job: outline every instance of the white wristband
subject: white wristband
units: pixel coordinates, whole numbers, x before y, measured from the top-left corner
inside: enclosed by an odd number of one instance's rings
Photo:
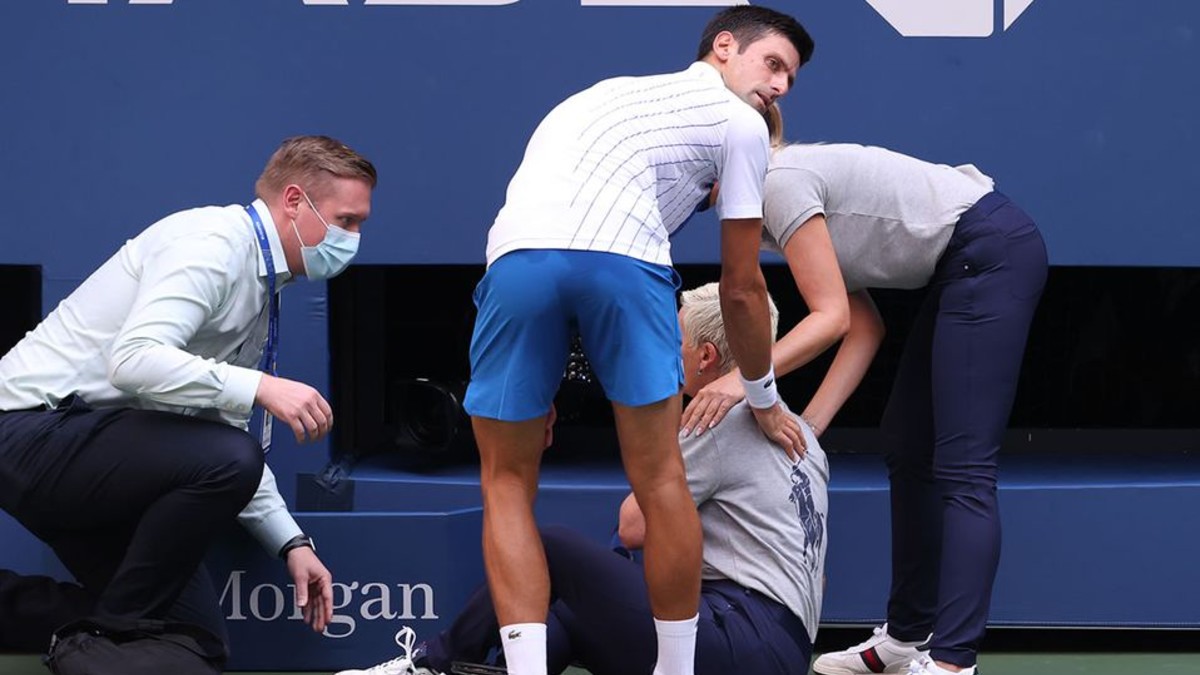
[[[756,380],[748,380],[744,377],[741,377],[748,404],[753,408],[758,409],[770,408],[779,401],[776,385],[773,363],[766,375]]]

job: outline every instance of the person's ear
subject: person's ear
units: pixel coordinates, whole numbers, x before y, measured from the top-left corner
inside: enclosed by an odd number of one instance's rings
[[[283,203],[285,214],[288,218],[293,220],[297,218],[300,209],[300,205],[304,198],[303,190],[296,184],[288,184],[283,191]]]
[[[700,347],[700,358],[698,366],[702,371],[711,368],[715,369],[719,365],[720,355],[715,345],[711,341],[706,341]]]
[[[738,44],[736,39],[730,31],[722,31],[714,37],[712,48],[713,53],[720,63],[725,63],[737,50]]]

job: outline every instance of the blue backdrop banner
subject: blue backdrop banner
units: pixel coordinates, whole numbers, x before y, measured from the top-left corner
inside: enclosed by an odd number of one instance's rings
[[[681,70],[694,58],[700,32],[719,0],[8,0],[0,4],[0,68],[5,89],[0,114],[0,198],[5,207],[0,263],[43,263],[49,275],[78,279],[127,238],[166,213],[200,204],[249,202],[253,180],[278,142],[287,135],[322,132],[342,139],[377,162],[381,180],[360,261],[378,263],[480,263],[486,234],[530,134],[543,115],[562,98],[604,77]],[[875,143],[945,164],[975,163],[1040,221],[1054,264],[1189,266],[1200,264],[1200,230],[1189,197],[1200,184],[1200,76],[1200,2],[1112,0],[777,0],[767,4],[799,16],[818,42],[815,55],[784,104],[791,139]],[[690,226],[674,244],[679,262],[717,261],[717,235],[710,215],[707,226]]]

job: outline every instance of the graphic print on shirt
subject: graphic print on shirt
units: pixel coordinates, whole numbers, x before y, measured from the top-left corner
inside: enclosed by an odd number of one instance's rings
[[[795,505],[797,517],[805,534],[804,549],[806,563],[811,571],[816,571],[820,559],[819,555],[824,538],[824,527],[825,514],[817,512],[813,498],[811,481],[808,475],[801,470],[799,461],[792,466],[791,477],[792,488],[788,499]]]

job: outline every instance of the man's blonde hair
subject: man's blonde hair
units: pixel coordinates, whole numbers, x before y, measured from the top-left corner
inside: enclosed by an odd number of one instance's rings
[[[690,337],[690,347],[697,347],[707,342],[713,343],[720,359],[719,367],[722,374],[735,367],[736,363],[729,347],[720,307],[719,286],[718,282],[712,282],[681,293],[681,319],[685,333]],[[777,332],[779,313],[773,300],[768,293],[768,303],[771,325],[771,336],[773,344]]]
[[[303,187],[315,201],[324,190],[330,178],[348,178],[364,181],[374,188],[377,182],[376,168],[369,161],[341,142],[327,136],[314,135],[293,137],[285,140],[271,157],[255,186],[256,196],[265,199],[282,191],[287,185],[295,183]]]

